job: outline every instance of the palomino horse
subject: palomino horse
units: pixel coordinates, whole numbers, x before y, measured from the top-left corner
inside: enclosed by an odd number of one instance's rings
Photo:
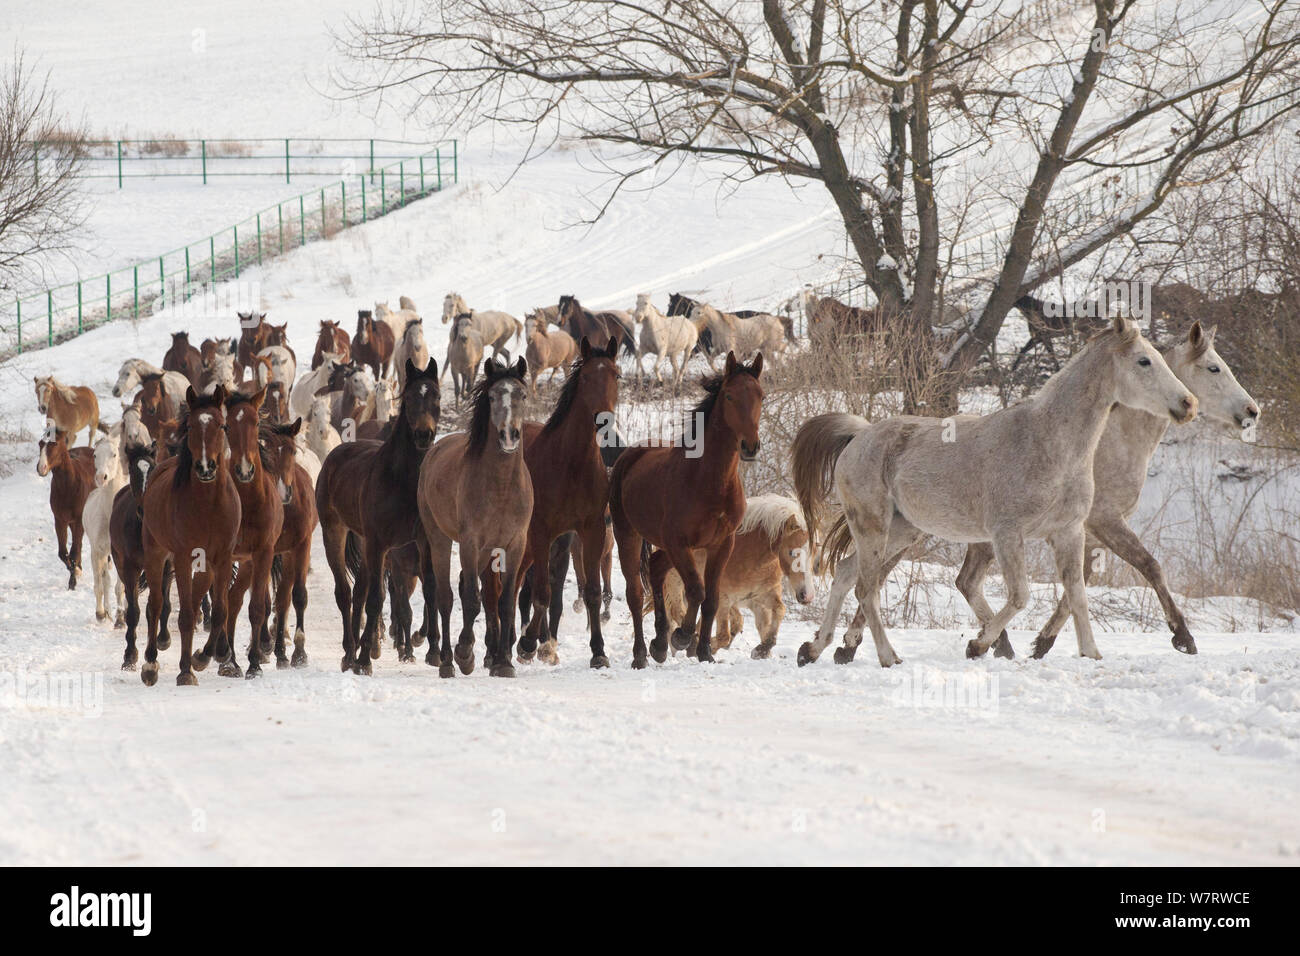
[[[621,342],[626,354],[636,354],[636,335],[631,323],[612,310],[594,312],[583,307],[574,295],[562,295],[558,304],[559,317],[557,324],[576,341],[586,336],[596,350],[604,350],[611,338]]]
[[[145,570],[150,593],[147,607],[148,641],[140,677],[146,685],[154,685],[158,678],[158,619],[166,587],[165,570],[170,561],[174,571],[178,594],[178,623],[181,636],[180,668],[176,683],[182,687],[197,684],[192,668],[195,619],[203,594],[212,593],[211,631],[225,641],[228,652],[219,669],[222,676],[240,676],[232,643],[224,637],[233,555],[240,532],[241,508],[236,482],[224,464],[228,449],[226,437],[225,390],[219,386],[212,395],[197,395],[191,387],[186,396],[187,414],[177,433],[177,453],[156,467],[144,491],[142,537],[145,554]]]
[[[729,648],[739,630],[739,607],[744,606],[754,614],[760,642],[750,653],[753,659],[769,658],[785,613],[781,586],[787,581],[800,604],[811,603],[815,591],[808,549],[808,537],[797,501],[779,495],[765,495],[748,499],[744,517],[737,528],[735,546],[721,577],[717,629],[712,642],[713,651]],[[684,589],[675,570],[665,569],[664,601],[671,625],[679,623],[685,610]],[[656,576],[655,565],[668,562],[665,552],[655,551],[651,558],[651,577]],[[702,555],[696,554],[697,569],[703,570]],[[696,651],[694,647],[687,647],[688,656]]]
[[[462,397],[468,397],[472,391],[479,364],[483,361],[485,350],[484,340],[480,332],[474,328],[472,317],[467,313],[457,317],[449,341],[444,370],[450,370],[452,376],[455,401],[459,407]]]
[[[219,386],[227,394],[241,387],[244,368],[255,368],[258,362],[256,355],[250,356],[248,364],[242,367],[236,356],[228,353],[218,353],[205,365],[198,388],[199,394],[212,395]]]
[[[34,378],[38,410],[61,431],[67,433],[69,447],[75,444],[76,435],[83,427],[88,429],[87,445],[93,445],[96,432],[99,428],[99,408],[97,399],[92,389],[84,386],[64,386],[52,376]]]
[[[1103,545],[1140,572],[1156,592],[1173,635],[1171,641],[1175,649],[1187,654],[1197,654],[1195,641],[1169,591],[1159,562],[1145,549],[1127,522],[1136,510],[1151,460],[1169,425],[1169,418],[1121,405],[1112,410],[1094,455],[1093,472],[1095,491],[1085,526],[1087,537],[1085,553],[1091,557]],[[1162,353],[1169,367],[1196,398],[1200,412],[1212,420],[1239,430],[1253,428],[1259,417],[1259,406],[1240,384],[1214,347],[1214,328],[1204,332],[1199,322],[1192,325],[1187,336]],[[957,582],[964,595],[976,595],[993,554],[988,544],[971,544]],[[1034,642],[1033,657],[1040,658],[1050,650],[1071,609],[1064,596]],[[1004,630],[992,647],[999,656],[1013,656]],[[1096,561],[1088,560],[1085,567],[1085,581],[1096,572]]]
[[[397,374],[399,392],[404,385],[403,377],[405,367],[408,360],[415,368],[424,368],[428,365],[429,353],[423,330],[422,319],[417,318],[408,321],[396,343],[392,363],[393,367]]]
[[[119,490],[113,501],[110,522],[110,544],[113,562],[125,594],[126,641],[122,670],[135,670],[138,662],[137,631],[140,615],[139,594],[146,558],[142,539],[143,517],[142,513],[144,490],[147,478],[156,464],[152,445],[129,444],[126,448],[128,485]],[[160,650],[166,650],[172,642],[166,628],[170,613],[170,574],[165,573],[161,598],[160,631],[155,642]]]
[[[341,326],[339,322],[321,320],[320,329],[310,368],[315,371],[324,361],[327,353],[333,354],[336,360],[342,363],[346,363],[351,360],[351,337]]]
[[[180,372],[168,372],[142,359],[127,359],[120,368],[118,378],[111,392],[116,397],[126,395],[141,385],[145,378],[151,376],[161,376],[165,379],[166,391],[182,396],[190,383],[186,375]]]
[[[470,309],[458,293],[453,292],[448,294],[444,300],[442,320],[444,325],[453,320],[459,321],[462,316],[469,315],[471,327],[481,335],[484,346],[493,348],[494,356],[501,356],[509,343],[523,333],[523,327],[519,320],[505,312],[497,310],[476,311]]]
[[[226,465],[234,481],[240,499],[241,515],[239,534],[233,554],[238,563],[238,570],[230,586],[227,626],[224,637],[230,642],[232,659],[237,620],[245,594],[249,594],[250,634],[247,675],[251,679],[261,674],[261,637],[268,624],[271,567],[284,524],[284,510],[276,479],[265,464],[266,450],[262,445],[259,424],[264,390],[250,396],[239,393],[225,397],[226,426],[229,449]],[[201,671],[206,666],[214,649],[221,651],[221,636],[214,631],[201,653],[195,656],[195,667]]]
[[[536,383],[540,373],[548,369],[552,370],[552,381],[557,370],[564,370],[567,378],[569,365],[578,356],[578,348],[573,338],[562,329],[547,329],[545,321],[531,316],[525,323],[526,352],[525,356],[529,368],[530,382],[530,394],[535,398],[537,394]]]
[[[388,325],[392,331],[395,345],[400,344],[410,322],[420,322],[421,317],[416,310],[399,304],[399,309],[395,310],[391,309],[386,302],[376,301],[374,307],[374,315],[376,319]],[[415,362],[416,367],[424,368],[424,363]],[[394,371],[398,372],[398,367],[394,359]],[[401,299],[410,302],[406,297],[402,295]],[[414,360],[415,356],[407,356]]]
[[[624,451],[611,472],[610,510],[634,628],[633,668],[645,668],[647,651],[642,622],[643,592],[641,578],[642,546],[646,541],[666,552],[671,566],[677,570],[685,585],[687,606],[681,625],[673,632],[672,644],[684,650],[696,635],[696,614],[701,613],[697,659],[712,662],[711,631],[718,606],[721,576],[734,546],[735,532],[745,512],[746,498],[739,476],[739,461],[755,459],[759,449],[758,428],[763,392],[758,380],[764,363],[761,352],[750,365],[741,364],[728,352],[724,374],[701,380],[706,394],[683,427],[694,427],[703,420],[702,455],[689,458],[684,447],[635,446]],[[663,579],[652,577],[656,634],[649,648],[657,663],[665,662],[668,652],[668,622],[663,596]],[[705,550],[705,572],[701,582],[692,551]]]
[[[686,316],[664,316],[652,304],[649,293],[639,293],[634,316],[641,324],[636,360],[637,379],[640,383],[643,373],[642,359],[645,354],[652,354],[656,357],[652,368],[657,382],[663,382],[660,368],[664,358],[668,359],[672,369],[674,387],[680,387],[686,364],[698,341],[698,329]]]
[[[283,508],[284,520],[280,536],[275,545],[275,557],[272,567],[274,590],[274,650],[277,668],[306,666],[308,660],[305,645],[306,637],[304,628],[307,603],[307,576],[310,566],[312,536],[318,523],[314,490],[309,473],[298,462],[296,438],[303,424],[300,418],[292,424],[263,424],[260,430],[264,467],[274,479]],[[290,601],[293,605],[296,620],[293,641],[294,650],[291,661],[286,655],[287,617]]]
[[[395,346],[395,340],[391,327],[382,321],[376,321],[370,310],[358,310],[357,330],[352,342],[352,353],[354,361],[361,365],[370,367],[376,379],[387,376]]]
[[[743,317],[730,313],[724,313],[708,304],[700,303],[691,310],[690,319],[700,332],[708,330],[715,348],[714,359],[724,348],[742,356],[760,352],[770,355],[783,353],[786,347],[785,327],[780,318],[769,314],[762,313],[749,317]]]
[[[189,384],[198,388],[203,366],[202,356],[199,350],[190,344],[187,331],[172,333],[172,344],[164,356],[162,364],[163,370],[180,373],[185,376]]]
[[[94,451],[87,447],[68,449],[68,434],[51,421],[39,442],[37,472],[41,477],[52,476],[49,501],[54,521],[59,559],[69,571],[68,588],[75,589],[77,578],[81,571],[81,554],[83,534],[83,512],[85,503],[94,487],[95,458]]]
[[[114,590],[111,545],[111,512],[116,495],[128,482],[127,470],[123,463],[122,440],[120,431],[116,436],[111,432],[94,445],[94,487],[83,506],[82,519],[86,534],[90,542],[92,573],[92,582],[94,587],[97,621],[108,621],[110,598],[116,589],[117,605],[116,626],[121,627],[124,621],[124,599],[123,586],[119,578]]]
[[[444,437],[426,455],[419,471],[418,506],[425,537],[421,544],[420,565],[426,609],[427,663],[439,660],[441,677],[454,677],[453,658],[465,675],[473,670],[473,623],[480,608],[480,579],[486,627],[486,664],[492,677],[515,677],[511,658],[515,629],[513,614],[533,506],[533,487],[521,445],[526,395],[526,362],[521,358],[513,368],[493,359],[484,362],[484,378],[474,390],[470,430]],[[463,624],[453,656],[450,640],[451,585],[450,560],[452,543],[459,543]],[[437,656],[439,616],[442,630],[440,660]],[[502,595],[508,596],[505,615],[501,614]]]
[[[431,360],[426,370],[407,367],[399,414],[386,440],[341,443],[326,457],[316,483],[316,501],[326,556],[334,578],[336,604],[342,617],[343,647],[342,669],[370,675],[371,659],[378,647],[378,617],[382,606],[385,563],[388,552],[418,539],[421,526],[414,520],[420,464],[434,438],[440,414],[437,361]],[[350,588],[347,555],[349,533],[359,539],[364,558],[354,583]],[[412,661],[408,618],[405,645],[398,658]],[[362,609],[367,613],[362,634]]]
[[[608,481],[598,442],[603,422],[611,416],[618,398],[617,342],[611,339],[604,350],[595,351],[585,337],[556,407],[545,425],[528,421],[523,428],[524,456],[531,480],[533,504],[527,539],[527,553],[520,573],[535,565],[532,587],[533,615],[528,630],[518,645],[520,661],[530,660],[541,639],[540,658],[549,663],[558,663],[556,642],[546,636],[546,611],[551,600],[549,560],[552,542],[566,532],[577,531],[584,553],[595,557],[585,563],[579,584],[588,613],[592,668],[608,667],[600,625],[600,559],[605,543]]]
[[[895,560],[925,533],[960,543],[990,542],[1007,582],[1008,599],[1004,608],[982,621],[978,637],[968,643],[967,656],[981,656],[1028,601],[1029,585],[1024,558],[1025,540],[1044,537],[1052,547],[1074,619],[1081,656],[1100,658],[1088,619],[1083,576],[1085,523],[1093,500],[1093,455],[1116,402],[1180,422],[1194,418],[1197,400],[1172,373],[1158,352],[1127,319],[1117,317],[1111,327],[1097,336],[1030,399],[986,416],[961,415],[948,419],[901,416],[873,424],[857,416],[840,413],[818,416],[803,424],[791,448],[795,487],[814,539],[823,501],[833,488],[844,509],[858,559],[858,592],[883,668],[900,662],[886,636],[880,616],[879,592]],[[797,654],[800,664],[815,660],[826,645],[806,642]],[[836,662],[848,663],[857,644],[836,652]],[[983,601],[982,588],[971,599],[977,608]]]

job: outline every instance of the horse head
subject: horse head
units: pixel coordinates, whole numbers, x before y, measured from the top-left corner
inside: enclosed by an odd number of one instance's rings
[[[440,393],[436,360],[431,357],[425,369],[419,369],[408,359],[405,366],[405,384],[402,392],[399,416],[404,419],[417,449],[424,451],[433,443],[440,415]]]
[[[759,425],[763,393],[759,380],[763,366],[763,355],[760,351],[749,365],[737,361],[733,352],[729,351],[717,396],[722,408],[723,423],[738,437],[741,458],[748,461],[756,458],[760,448]]]

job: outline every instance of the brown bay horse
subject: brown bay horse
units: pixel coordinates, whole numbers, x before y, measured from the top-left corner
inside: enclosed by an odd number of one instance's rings
[[[342,616],[343,648],[342,669],[370,675],[373,652],[378,649],[378,623],[383,600],[385,561],[390,551],[415,541],[422,534],[416,516],[417,485],[421,462],[434,439],[440,414],[437,364],[432,358],[424,371],[408,365],[398,415],[388,436],[383,442],[366,440],[342,443],[328,454],[317,479],[315,496],[326,556],[334,578],[336,603]],[[360,541],[361,559],[353,585],[349,586],[348,547],[349,535]],[[404,621],[405,633],[399,660],[411,660],[409,607]],[[362,634],[362,609],[367,613]]]
[[[42,477],[51,476],[50,505],[53,516],[60,562],[69,570],[68,589],[75,589],[77,578],[81,571],[81,551],[84,532],[82,514],[86,500],[95,486],[94,452],[91,447],[68,448],[68,434],[50,422],[39,443],[37,473]]]
[[[274,650],[277,668],[306,666],[308,659],[305,646],[305,616],[307,604],[307,576],[310,566],[312,537],[318,522],[314,490],[308,472],[296,461],[297,451],[296,438],[303,424],[300,417],[292,425],[263,423],[260,427],[264,469],[273,477],[282,504],[284,519],[280,535],[275,545],[275,558],[272,565],[272,580],[274,587]],[[294,649],[291,661],[286,655],[287,615],[291,600],[295,614]],[[272,634],[263,634],[265,646]]]
[[[145,551],[145,570],[150,593],[147,607],[148,641],[140,676],[146,685],[155,685],[158,678],[158,620],[166,585],[165,572],[168,562],[173,566],[178,594],[178,622],[181,638],[180,670],[176,681],[181,687],[197,684],[192,668],[195,619],[203,594],[212,591],[212,634],[224,636],[233,557],[241,526],[241,499],[229,469],[223,466],[227,454],[225,392],[219,385],[212,395],[197,395],[191,387],[186,396],[187,413],[178,430],[176,454],[156,467],[144,491],[142,539]],[[239,669],[234,658],[233,643],[226,641],[228,653],[219,670],[222,676],[239,676]]]
[[[266,312],[249,311],[237,313],[240,326],[240,335],[236,351],[236,358],[234,368],[236,385],[243,381],[244,370],[253,367],[255,357],[267,344],[270,327],[265,321]]]
[[[482,602],[486,627],[486,664],[492,677],[515,677],[511,659],[515,630],[514,615],[533,504],[533,487],[521,445],[527,392],[525,359],[510,367],[493,359],[484,361],[484,377],[473,391],[470,430],[445,437],[430,450],[420,468],[418,502],[425,537],[420,560],[426,608],[427,663],[439,660],[440,677],[454,677],[453,659],[465,675],[473,671],[473,624]],[[451,603],[450,560],[453,541],[459,544],[463,625],[453,654],[450,642]],[[436,656],[441,617],[441,657]],[[502,615],[502,595],[508,598]]]
[[[519,644],[519,660],[530,661],[535,650],[546,663],[558,663],[556,640],[547,636],[547,609],[551,601],[549,561],[552,543],[565,532],[576,531],[584,553],[598,556],[583,564],[579,582],[588,617],[592,668],[608,667],[600,626],[600,560],[606,537],[605,517],[608,504],[608,480],[598,441],[604,422],[611,417],[618,399],[617,341],[611,338],[604,350],[595,350],[584,337],[556,407],[545,425],[528,421],[523,428],[524,456],[532,482],[533,502],[527,548],[521,573],[534,565],[532,589],[532,619]]]
[[[114,500],[110,520],[110,545],[113,561],[125,591],[126,605],[126,641],[122,669],[134,671],[138,663],[137,632],[140,617],[139,594],[145,567],[145,553],[142,538],[143,517],[142,512],[144,490],[147,479],[155,466],[154,446],[127,444],[126,449],[129,484],[118,491]],[[170,575],[165,575],[164,589],[161,598],[160,629],[156,644],[161,651],[171,646],[166,624],[170,614]]]
[[[188,338],[188,331],[172,333],[172,344],[164,356],[162,363],[162,371],[174,371],[185,375],[191,385],[197,389],[203,368],[203,362],[200,350],[191,345]]]
[[[565,295],[560,297],[558,305],[559,316],[556,323],[577,342],[586,336],[595,349],[604,350],[611,338],[621,342],[624,353],[636,355],[636,337],[634,328],[628,326],[620,316],[611,311],[594,312],[583,307],[575,296]]]
[[[320,329],[310,368],[314,370],[322,364],[326,353],[331,353],[337,356],[340,363],[347,364],[351,359],[351,337],[341,326],[339,322],[322,320],[320,324]]]
[[[158,440],[160,422],[168,420],[179,420],[183,394],[173,394],[169,391],[167,378],[165,372],[158,374],[147,374],[142,377],[140,387],[132,403],[139,411],[141,423],[154,439]],[[191,388],[200,389],[199,383],[191,383]]]
[[[84,386],[66,386],[60,383],[52,376],[34,377],[38,411],[49,420],[54,422],[59,430],[67,433],[69,447],[75,445],[76,435],[83,427],[88,429],[87,445],[93,445],[96,439],[96,432],[99,428],[99,409],[97,397],[92,389]]]
[[[352,357],[359,365],[371,367],[376,380],[387,376],[396,343],[392,329],[387,323],[375,320],[370,310],[358,310],[357,330],[352,342]]]
[[[673,647],[684,650],[696,636],[696,614],[700,614],[697,660],[712,661],[711,630],[718,607],[720,578],[734,546],[735,532],[746,510],[746,499],[739,475],[739,460],[753,460],[759,449],[758,428],[763,392],[758,380],[764,363],[760,352],[750,365],[740,364],[729,351],[723,374],[701,380],[706,394],[683,427],[696,427],[703,421],[702,447],[698,457],[690,457],[684,447],[635,446],[624,451],[611,472],[610,510],[634,628],[633,668],[645,668],[647,651],[642,622],[643,590],[641,579],[642,548],[645,541],[662,550],[683,581],[688,605],[681,624],[672,635]],[[656,662],[663,663],[668,653],[668,620],[664,603],[662,574],[656,579],[652,566],[650,580],[654,596],[656,634],[649,648]],[[705,552],[705,568],[702,582],[692,552],[697,549]]]

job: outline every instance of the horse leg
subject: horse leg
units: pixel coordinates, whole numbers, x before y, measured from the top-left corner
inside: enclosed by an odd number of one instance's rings
[[[612,584],[612,549],[605,551],[602,555],[600,565],[602,584],[602,607],[600,617],[602,623],[611,620],[611,606],[613,597]],[[608,531],[606,528],[606,544],[609,540]]]
[[[975,614],[980,625],[986,624],[995,615],[984,596],[984,583],[989,567],[993,560],[993,548],[985,543],[976,543],[968,546],[962,566],[956,579],[956,586]],[[995,657],[1014,659],[1014,650],[1004,629],[992,645]]]
[[[179,671],[176,682],[178,686],[192,686],[198,684],[192,669],[195,608],[194,591],[195,582],[191,575],[191,567],[188,561],[180,560],[174,566],[174,570],[178,596],[178,624],[181,640],[181,651]],[[148,650],[145,655],[148,660]]]
[[[1029,582],[1024,559],[1024,541],[1020,531],[997,529],[992,540],[993,553],[1001,568],[1008,595],[1007,604],[986,623],[982,625],[978,637],[967,644],[966,656],[970,658],[982,656],[1005,627],[1028,604]],[[1082,558],[1082,538],[1080,534],[1078,547],[1080,562]]]
[[[721,575],[726,566],[734,546],[735,537],[733,533],[707,554],[703,584],[704,598],[701,608],[700,627],[697,648],[697,658],[701,663],[714,661],[712,650],[712,629],[719,606]],[[692,572],[695,564],[692,560]]]
[[[1063,591],[1052,614],[1035,639],[1031,656],[1039,660],[1051,650],[1061,629],[1070,617],[1070,606],[1068,597]],[[1095,562],[1090,558],[1095,549],[1101,545],[1085,528],[1085,560],[1084,575],[1085,585],[1090,583],[1095,575]]]
[[[56,516],[54,520],[59,559],[65,568],[71,570],[67,541],[68,535],[67,530],[69,526],[67,522]]]
[[[277,669],[286,669],[291,665],[286,652],[288,622],[287,617],[290,603],[298,574],[297,562],[298,557],[295,551],[281,555],[280,580],[275,588],[273,610],[275,627],[274,644],[274,651]]]
[[[170,647],[171,639],[168,627],[171,610],[171,588],[174,576],[171,560],[164,563],[164,571],[161,600],[161,613],[158,626],[157,646],[159,650],[166,650]]]
[[[208,573],[196,576],[195,580],[203,585],[200,589],[196,583],[192,596],[192,620],[196,617],[202,595],[206,592],[211,594],[211,611],[212,633],[217,636],[218,648],[225,642],[226,654],[219,667],[219,676],[237,678],[242,676],[236,657],[233,635],[233,623],[236,616],[229,611],[233,581],[233,559],[228,554],[218,560],[208,562]]]
[[[147,644],[145,654],[145,662],[141,667],[141,679],[146,686],[156,685],[159,671],[158,658],[158,626],[165,585],[164,576],[165,557],[161,555],[146,555],[146,578],[149,590],[149,594],[146,611]]]
[[[841,559],[835,569],[823,619],[813,640],[805,642],[799,647],[796,658],[797,665],[801,667],[816,661],[833,638],[835,624],[849,591],[853,588],[858,578],[858,562],[856,552]]]
[[[621,570],[624,576],[626,597],[633,625],[634,641],[632,667],[636,669],[645,669],[647,662],[647,650],[643,630],[643,590],[641,580],[641,553],[643,539],[623,517],[621,509],[612,503],[611,510],[615,512],[614,529]]]
[[[759,637],[759,643],[751,652],[751,659],[768,659],[775,643],[779,628],[784,618],[786,609],[780,595],[780,583],[778,582],[775,590],[765,595],[761,600],[752,603],[748,606],[754,614],[756,627]]]
[[[439,664],[439,645],[438,602],[437,591],[438,581],[433,567],[431,550],[427,539],[421,532],[418,536],[418,557],[424,604],[424,618],[428,647],[424,661],[431,667]],[[454,676],[454,668],[448,660],[447,667],[448,673],[444,673],[440,667],[440,676],[446,677]]]
[[[581,548],[584,559],[579,570],[579,581],[587,612],[590,635],[589,645],[591,652],[590,667],[596,669],[606,668],[610,665],[605,651],[601,626],[601,602],[600,569],[602,553],[606,538],[603,509],[601,513],[590,519],[580,531]]]
[[[466,675],[473,671],[475,664],[472,652],[462,657],[457,657],[451,642],[450,618],[453,602],[453,591],[450,574],[450,558],[452,541],[438,532],[429,534],[431,553],[437,586],[436,605],[441,628],[440,663],[440,676],[447,677],[454,676],[453,663]]]
[[[126,639],[122,670],[135,671],[138,660],[138,652],[136,647],[137,631],[140,616],[139,599],[139,581],[142,568],[130,561],[123,561],[123,569],[126,579],[125,589],[126,605],[125,619],[126,629]]]
[[[306,638],[305,631],[305,615],[308,601],[307,578],[310,568],[311,540],[309,536],[300,546],[301,550],[295,563],[295,573],[292,597],[295,614],[294,650],[290,660],[291,667],[302,667],[308,663],[308,656],[305,647]]]
[[[391,615],[397,631],[396,641],[399,662],[414,662],[414,656],[411,647],[412,612],[409,599],[408,580],[401,579],[390,570],[388,574]]]
[[[504,598],[512,606],[517,596],[519,563],[522,559],[522,547],[517,554],[508,554],[506,560],[506,570],[499,572],[489,571],[485,578],[484,611],[486,620],[493,629],[495,650],[493,664],[488,675],[495,677],[515,677],[516,672],[511,659],[514,641],[513,613],[508,613],[502,618],[500,608]]]
[[[886,636],[880,612],[880,592],[889,567],[892,506],[886,506],[883,516],[864,515],[868,525],[862,529],[850,512],[849,523],[857,554],[858,570],[857,594],[860,602],[858,616],[863,617],[872,634],[881,667],[889,667],[902,662]],[[846,664],[852,660],[861,639],[860,628],[855,634],[845,633],[845,647],[836,650],[835,663]]]
[[[252,562],[251,585],[252,589],[249,602],[250,640],[248,650],[248,662],[247,677],[251,679],[261,675],[262,649],[262,634],[266,630],[269,611],[270,574],[273,555],[271,549],[267,548],[255,554]],[[234,658],[233,641],[231,659]]]
[[[1084,583],[1084,553],[1085,535],[1081,526],[1064,530],[1048,538],[1056,559],[1057,566],[1074,622],[1080,656],[1101,659],[1093,637],[1087,611],[1087,598]]]
[[[458,638],[455,653],[456,659],[464,674],[465,670],[462,660],[466,658],[473,660],[474,633],[473,625],[481,609],[478,569],[481,563],[476,548],[468,547],[461,541],[459,587],[462,609],[462,628]],[[489,636],[485,635],[485,665],[490,667],[492,654],[494,649]]]
[[[114,623],[114,628],[120,628],[125,626],[124,608],[125,608],[125,586],[121,575],[117,573],[115,566],[110,565],[110,573],[116,581],[114,588],[116,596],[116,606],[117,608]]]
[[[334,592],[336,604],[342,618],[343,642],[343,656],[340,668],[345,672],[351,670],[355,655],[355,642],[351,626],[351,589],[348,583],[348,574],[345,555],[347,529],[340,523],[321,521],[321,528],[326,558],[335,583]]]
[[[526,563],[532,570],[530,589],[531,611],[526,630],[519,642],[518,657],[521,663],[530,662],[538,652],[540,644],[545,644],[546,612],[550,602],[550,566],[551,544],[539,522],[530,529],[528,534]],[[547,654],[552,648],[546,648],[542,654],[542,660],[548,663],[555,663]]]
[[[256,588],[255,557],[239,561],[238,569],[228,590],[227,626],[220,635],[214,623],[213,632],[217,637],[216,657],[220,660],[218,674],[224,677],[243,677],[238,666],[235,645],[238,617],[242,609],[245,594],[249,594],[250,610],[249,617],[250,623],[249,668],[256,666],[260,658],[260,628],[255,619],[256,596],[254,591],[250,594],[250,588]]]
[[[650,652],[655,661],[661,664],[666,661],[669,647],[668,631],[672,621],[667,611],[665,595],[665,584],[667,576],[672,569],[672,563],[668,553],[662,550],[658,550],[651,553],[649,560],[648,574],[653,605],[655,626],[655,636],[650,645]],[[674,655],[679,648],[674,643],[673,647]]]
[[[1180,610],[1175,603],[1170,593],[1160,564],[1146,549],[1123,518],[1117,516],[1102,521],[1089,530],[1099,538],[1102,543],[1141,574],[1155,591],[1165,614],[1168,625],[1173,633],[1171,643],[1176,650],[1188,654],[1197,654],[1197,647]],[[1091,562],[1085,562],[1088,566],[1088,572],[1092,572]]]
[[[365,578],[359,578],[359,583],[364,581],[365,591],[365,627],[360,639],[360,646],[354,673],[368,676],[372,674],[372,652],[378,639],[379,618],[383,603],[386,550],[379,544],[378,535],[371,535],[366,538],[365,559]],[[354,608],[354,617],[358,614]]]
[[[663,548],[672,566],[681,577],[686,603],[686,609],[681,623],[671,634],[671,644],[674,651],[689,649],[696,637],[697,616],[705,600],[705,586],[696,567],[693,553],[690,549],[678,544]],[[706,646],[703,651],[696,645],[697,657],[701,660],[711,660],[711,650]],[[659,606],[662,600],[662,586],[656,586],[655,590],[656,602],[656,621],[657,627]],[[716,597],[714,608],[716,612]]]

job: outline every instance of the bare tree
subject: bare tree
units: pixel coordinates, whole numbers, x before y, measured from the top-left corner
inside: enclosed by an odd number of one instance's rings
[[[523,125],[541,150],[570,133],[605,147],[602,157],[616,173],[609,199],[630,180],[688,157],[718,165],[721,175],[742,178],[774,175],[823,184],[837,207],[872,298],[881,312],[927,332],[940,320],[945,288],[961,277],[985,290],[958,333],[935,344],[941,367],[959,377],[987,351],[1017,298],[1139,228],[1175,191],[1227,175],[1241,159],[1240,147],[1299,106],[1300,11],[1292,0],[1195,0],[1174,4],[1125,0],[729,0],[427,0],[389,8],[352,22],[341,43],[354,62],[342,84],[357,96],[414,91],[432,121],[463,127],[489,122]],[[1136,174],[1137,194],[1116,197],[1110,208],[1077,215],[1077,197],[1111,175]],[[985,234],[1000,255],[992,267],[971,267],[970,241]],[[980,215],[972,218],[972,190],[978,190]]]
[[[40,271],[44,255],[68,251],[85,218],[77,179],[85,153],[86,130],[81,126],[72,126],[59,111],[46,77],[38,78],[26,67],[22,51],[15,51],[11,62],[0,75],[0,288],[11,289],[30,273]]]

